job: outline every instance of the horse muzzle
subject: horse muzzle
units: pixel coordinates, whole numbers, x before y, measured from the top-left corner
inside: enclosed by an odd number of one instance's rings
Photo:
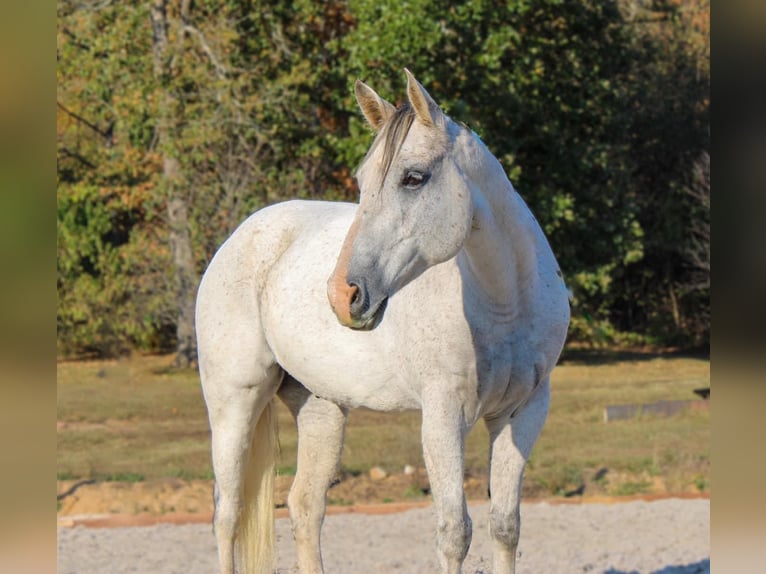
[[[334,275],[329,278],[327,291],[330,304],[337,318],[342,325],[357,330],[372,330],[380,323],[387,305],[388,298],[384,296],[372,300],[370,292],[363,279],[346,280]]]

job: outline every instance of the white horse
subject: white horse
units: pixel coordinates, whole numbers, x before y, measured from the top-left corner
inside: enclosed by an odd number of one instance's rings
[[[460,572],[473,533],[463,490],[464,438],[482,417],[491,435],[490,532],[494,542],[494,573],[513,572],[519,533],[519,503],[523,468],[548,413],[549,377],[563,347],[569,320],[568,293],[551,249],[533,215],[507,179],[504,170],[474,132],[448,118],[407,69],[407,103],[397,109],[360,81],[355,82],[356,99],[377,137],[357,173],[361,196],[360,204],[292,201],[262,209],[244,222],[217,252],[200,284],[196,315],[200,373],[211,426],[216,492],[215,526],[221,574],[233,574],[236,560],[245,573],[270,572],[273,565],[273,471],[276,443],[272,402],[278,394],[295,415],[299,435],[297,473],[287,499],[302,573],[323,572],[320,539],[328,489],[339,465],[348,408],[363,407],[383,411],[422,410],[422,444],[437,517],[437,553],[442,572]]]

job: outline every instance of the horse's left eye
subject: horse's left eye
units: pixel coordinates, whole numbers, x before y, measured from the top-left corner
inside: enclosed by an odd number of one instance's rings
[[[416,171],[408,171],[405,175],[402,180],[402,185],[411,188],[415,188],[423,185],[429,178],[429,174],[424,173]]]

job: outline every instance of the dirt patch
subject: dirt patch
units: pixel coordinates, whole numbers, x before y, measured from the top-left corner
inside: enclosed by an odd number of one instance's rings
[[[174,478],[133,482],[108,481],[104,482],[67,480],[58,482],[57,491],[61,497],[58,503],[58,517],[118,515],[143,516],[142,520],[151,522],[153,516],[176,515],[182,523],[192,521],[186,515],[210,515],[213,511],[213,482],[208,480],[185,480]],[[339,512],[343,507],[351,511],[361,506],[397,508],[403,505],[411,507],[430,503],[430,487],[425,469],[421,468],[408,473],[396,473],[374,478],[367,474],[341,476],[328,492],[328,504]],[[614,484],[622,484],[619,500],[664,498],[669,496],[684,497],[708,497],[707,493],[692,489],[669,489],[665,482],[654,477],[613,473],[610,477],[612,487],[607,491],[590,483],[582,492],[576,489],[574,495],[552,497],[547,493],[531,488],[524,488],[523,500],[542,500],[566,502],[593,501],[605,501],[612,498]],[[472,501],[487,501],[488,482],[486,474],[466,475],[464,486],[467,498]],[[277,476],[275,498],[278,508],[285,508],[293,476]],[[631,491],[630,485],[640,485],[641,489]]]
[[[187,480],[168,478],[166,479],[136,482],[120,482],[114,481],[86,483],[74,480],[58,481],[57,490],[60,495],[72,491],[58,501],[58,516],[114,514],[139,514],[160,515],[168,513],[211,513],[213,509],[213,482],[208,480]],[[375,479],[367,475],[344,475],[328,490],[328,503],[332,506],[347,506],[362,504],[414,503],[430,501],[430,489],[425,469],[418,469],[411,474],[398,473]],[[487,478],[468,476],[463,483],[469,499],[485,499],[487,491]],[[277,476],[275,498],[278,507],[286,506],[287,496],[294,476]]]
[[[142,514],[159,515],[172,512],[195,513],[206,513],[213,510],[212,481],[169,479],[137,482],[97,482],[90,484],[83,484],[58,502],[58,516],[106,514]],[[77,485],[79,481],[59,481],[57,487],[58,493],[65,493]]]

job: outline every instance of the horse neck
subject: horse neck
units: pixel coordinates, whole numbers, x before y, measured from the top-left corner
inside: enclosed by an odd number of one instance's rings
[[[466,288],[474,293],[492,309],[493,314],[513,316],[523,307],[524,299],[532,294],[537,273],[538,250],[540,229],[529,209],[510,183],[501,165],[478,138],[472,134],[468,146],[468,157],[471,167],[465,171],[472,181],[474,214],[473,227],[458,257]]]

